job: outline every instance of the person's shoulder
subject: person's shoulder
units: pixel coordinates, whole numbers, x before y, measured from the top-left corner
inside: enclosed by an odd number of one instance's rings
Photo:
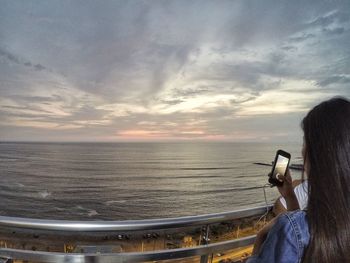
[[[284,223],[301,224],[307,224],[307,216],[305,211],[303,210],[297,210],[293,211],[289,211],[282,214],[278,217],[277,221],[280,223]]]
[[[308,190],[308,182],[309,181],[305,180],[303,181],[302,181],[293,188],[296,190],[301,190],[301,189],[305,192],[309,191]]]
[[[305,246],[309,241],[310,236],[309,231],[309,227],[307,218],[307,214],[305,211],[301,210],[297,210],[295,211],[287,212],[281,215],[278,219],[278,223],[281,225],[285,225],[284,228],[291,229],[296,235],[297,239],[299,239]]]
[[[299,233],[303,234],[308,235],[309,230],[308,229],[308,225],[306,212],[302,210],[298,210],[294,211],[286,212],[284,213],[279,215],[277,219],[275,224],[277,229],[283,229],[288,232],[290,232],[290,230],[296,231]]]
[[[302,210],[296,210],[294,211],[290,211],[283,214],[284,218],[292,222],[294,222],[302,224],[307,224],[307,216],[306,211]]]

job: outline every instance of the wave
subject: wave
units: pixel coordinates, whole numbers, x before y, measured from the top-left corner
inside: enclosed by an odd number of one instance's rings
[[[5,157],[0,157],[0,161],[5,162],[11,162],[18,161],[21,159],[17,158]]]
[[[106,205],[108,206],[116,203],[125,203],[129,200],[109,200],[111,201],[106,201],[105,204]]]
[[[152,197],[138,198],[132,199],[134,198],[118,200],[114,200],[106,201],[104,204],[108,206],[115,204],[120,204],[140,202],[144,202],[146,200],[159,200],[163,198],[156,196],[158,197]],[[166,196],[165,198],[167,198]]]
[[[237,169],[237,167],[186,167],[182,168],[179,168],[179,170],[226,170]]]
[[[214,178],[221,178],[232,177],[229,175],[188,175],[181,175],[177,176],[128,176],[126,177],[129,181],[130,179],[135,180],[141,180],[141,181],[153,179],[158,180],[162,180],[181,179],[195,179]]]
[[[203,191],[203,193],[216,193],[229,192],[242,191],[246,191],[260,189],[264,188],[261,186],[254,186],[252,187],[241,187],[231,188],[227,188],[216,190]]]
[[[90,217],[96,216],[100,214],[95,210],[93,209],[89,209],[84,207],[80,205],[76,205],[75,208],[78,210],[86,211],[87,216]]]
[[[264,187],[262,186],[253,186],[251,187],[239,187],[225,188],[212,190],[208,190],[190,191],[180,191],[173,190],[173,192],[175,191],[176,193],[176,194],[184,196],[187,195],[192,196],[197,195],[195,196],[201,195],[205,196],[207,194],[216,194],[232,192],[252,191],[253,190],[261,189]]]
[[[231,176],[217,175],[201,175],[197,176],[193,175],[194,176],[173,176],[168,178],[171,179],[195,179],[212,178],[222,178],[229,177]],[[164,179],[164,177],[161,178]],[[167,177],[166,179],[168,179]]]
[[[45,199],[46,198],[50,196],[51,196],[52,193],[47,191],[48,190],[43,190],[45,191],[38,192],[38,193],[41,197]]]
[[[55,210],[60,211],[64,211],[67,209],[59,207],[54,207]]]
[[[92,217],[100,214],[95,210],[92,209],[87,211],[89,212],[87,213],[88,217]]]

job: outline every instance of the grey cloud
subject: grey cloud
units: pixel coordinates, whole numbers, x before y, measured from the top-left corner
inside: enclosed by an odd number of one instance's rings
[[[111,112],[107,110],[96,109],[95,107],[89,105],[85,105],[77,109],[73,110],[72,114],[68,117],[62,118],[64,120],[74,121],[89,120],[103,120],[106,115],[107,114]]]
[[[261,95],[260,92],[254,92],[250,94],[248,95],[250,96],[238,99],[233,99],[232,98],[231,103],[235,105],[243,103],[250,101],[252,101],[259,97]]]
[[[20,64],[21,63],[18,57],[0,48],[0,56],[7,58],[8,60],[17,64]]]
[[[51,129],[27,127],[20,127],[13,125],[4,125],[0,124],[1,140],[12,141],[73,141],[77,142],[82,141],[102,141],[106,140],[104,136],[111,133],[116,131],[116,128],[110,129],[111,128],[101,126],[93,128],[89,127],[89,129],[76,127],[61,129]]]
[[[45,111],[38,111],[34,113],[18,112],[10,112],[5,110],[5,111],[0,109],[0,115],[3,119],[7,120],[11,120],[13,118],[20,119],[24,119],[32,121],[47,121],[48,119],[48,115],[43,112]],[[29,109],[25,109],[26,111]]]
[[[151,74],[150,81],[148,85],[148,89],[142,94],[142,98],[149,99],[157,96],[158,92],[162,90],[166,81],[174,75],[178,74],[181,70],[188,60],[188,57],[193,47],[189,45],[171,46],[163,46],[159,45],[158,48],[154,48],[153,52],[157,49],[156,55],[157,59],[151,59],[154,60],[153,69],[153,73]]]
[[[16,64],[25,66],[26,67],[31,68],[38,71],[44,70],[48,69],[47,68],[40,64],[33,65],[30,61],[26,61],[23,59],[11,53],[4,50],[5,49],[0,48],[0,58],[1,56],[5,58],[9,61]]]
[[[98,109],[94,106],[85,104],[78,107],[68,107],[67,110],[69,113],[69,115],[59,116],[54,116],[50,115],[45,117],[45,120],[62,125],[67,125],[71,124],[85,127],[102,126],[105,124],[98,123],[92,124],[90,123],[99,122],[105,120],[110,120],[105,117],[112,112],[108,110]]]
[[[46,69],[45,67],[40,64],[36,64],[35,66],[34,64],[34,69],[40,71]]]
[[[291,52],[296,51],[297,51],[297,48],[293,46],[284,46],[280,48],[285,51],[293,51]]]
[[[193,88],[182,89],[176,88],[172,90],[175,97],[186,97],[184,98],[194,97],[199,95],[211,93],[217,91],[216,88],[217,87],[197,86],[199,87]]]
[[[329,13],[325,15],[320,16],[315,19],[308,24],[310,26],[315,26],[326,27],[334,23],[341,23],[348,22],[350,19],[350,14],[347,12],[336,10],[334,11]]]
[[[330,85],[340,83],[338,84],[343,84],[350,83],[350,77],[346,76],[342,76],[334,75],[336,76],[331,76],[322,80],[318,82],[318,85],[321,86],[325,87]]]
[[[163,100],[160,102],[170,105],[174,105],[179,104],[183,102],[184,102],[184,100],[176,99],[172,100]]]
[[[108,3],[104,5],[98,5],[91,2],[83,6],[72,3],[68,11],[58,1],[32,9],[33,15],[39,21],[50,21],[46,23],[35,24],[44,34],[25,35],[28,48],[32,47],[31,52],[39,56],[39,50],[47,50],[46,63],[60,71],[79,88],[102,96],[107,99],[120,100],[124,97],[128,98],[131,92],[135,93],[140,98],[148,98],[156,93],[161,89],[168,78],[178,73],[187,61],[188,55],[203,43],[214,41],[221,39],[223,43],[233,43],[234,47],[253,41],[259,42],[264,41],[270,36],[276,37],[280,34],[288,34],[287,30],[278,28],[285,17],[281,18],[278,12],[274,11],[262,19],[255,20],[250,17],[261,16],[261,10],[269,10],[269,3],[256,3],[255,8],[250,8],[240,2],[224,1],[220,5],[207,1],[178,1],[165,4],[161,2],[128,2]],[[137,83],[138,79],[144,83],[144,89],[139,93]],[[31,23],[24,23],[29,18],[24,13],[20,18],[24,25]],[[300,9],[299,5],[294,5],[288,8]],[[57,56],[57,50],[61,51],[62,56]],[[282,23],[291,30],[288,25],[293,23]],[[263,30],[266,37],[261,36]],[[108,79],[112,74],[114,78]],[[274,19],[281,21],[276,23]],[[79,23],[79,27],[74,26]]]
[[[339,35],[344,33],[345,31],[344,27],[339,27],[332,29],[325,28],[324,27],[323,32],[329,35]]]
[[[238,133],[242,135],[250,135],[253,137],[260,138],[265,136],[267,137],[271,137],[277,136],[282,133],[289,134],[288,139],[300,141],[302,137],[299,130],[292,135],[289,131],[298,129],[298,125],[303,117],[306,113],[289,113],[287,118],[285,114],[274,115],[270,115],[260,116],[260,118],[237,118],[233,116],[229,119],[230,118],[221,119],[223,118],[213,118],[209,120],[207,124],[214,133],[218,131],[228,135],[234,135]],[[276,122],[278,125],[276,126]]]
[[[26,107],[20,106],[5,105],[1,105],[1,108],[10,109],[19,110],[28,109]]]
[[[284,0],[280,1],[158,1],[71,2],[52,1],[39,4],[33,1],[26,1],[20,4],[9,1],[3,4],[0,10],[0,47],[11,47],[11,53],[4,48],[0,49],[0,97],[10,99],[23,107],[3,105],[1,115],[10,118],[21,117],[38,121],[54,123],[62,126],[82,122],[109,120],[108,124],[85,125],[81,128],[56,131],[14,127],[10,128],[1,127],[1,134],[7,133],[9,137],[12,129],[19,137],[22,130],[24,136],[75,138],[85,138],[109,136],[126,129],[136,129],[138,121],[154,122],[154,125],[142,126],[148,129],[162,129],[176,136],[183,136],[174,132],[168,122],[181,127],[195,120],[202,120],[198,127],[214,135],[242,131],[249,133],[257,129],[263,130],[265,135],[276,129],[282,132],[288,132],[288,122],[296,121],[298,117],[280,116],[254,117],[249,120],[235,119],[236,110],[242,103],[255,100],[269,90],[279,90],[282,79],[316,81],[322,91],[333,84],[332,91],[345,94],[349,91],[343,87],[348,81],[349,67],[349,33],[348,29],[350,2],[346,1],[295,1]],[[131,113],[124,117],[110,117],[112,112],[96,109],[104,104],[117,102],[148,107],[155,103],[175,105],[200,95],[213,95],[218,94],[235,94],[239,97],[226,106],[219,105],[214,109],[199,113],[183,112],[161,115]],[[72,93],[70,98],[55,96],[30,96],[31,91],[43,91],[34,94],[60,94],[61,87],[74,90],[79,89],[97,100],[89,101]],[[70,116],[55,116],[44,112],[35,114],[21,113],[27,111],[40,111],[40,104],[49,106],[55,102],[62,104],[62,108]],[[181,76],[191,88],[175,87],[171,94],[174,98],[162,98],[162,91],[171,81]],[[208,50],[207,56],[199,57],[202,50]],[[283,128],[273,124],[283,122]],[[239,99],[241,93],[249,94]],[[315,91],[304,89],[307,94]]]
[[[63,99],[62,97],[58,95],[46,96],[32,96],[16,95],[12,95],[7,97],[15,101],[23,103],[33,103],[50,102],[56,102],[63,101]]]
[[[294,42],[300,42],[313,38],[315,38],[315,35],[310,33],[308,34],[304,34],[306,33],[302,34],[301,36],[290,37],[289,40],[289,41]]]
[[[6,104],[0,105],[1,115],[9,117],[24,118],[28,120],[47,120],[52,117],[53,113],[50,109],[51,103],[56,102],[60,103],[64,102],[63,98],[57,95],[49,96],[51,97],[45,96],[36,96],[14,95],[10,95],[3,98],[11,101],[11,104]],[[62,117],[57,117],[58,119]]]
[[[296,69],[290,67],[288,59],[285,54],[277,50],[277,51],[268,54],[264,60],[248,61],[238,61],[234,63],[224,63],[212,66],[191,77],[193,81],[198,80],[223,81],[225,84],[207,87],[198,87],[197,89],[184,91],[178,95],[187,95],[205,93],[213,93],[221,91],[235,92],[235,87],[237,86],[245,88],[248,91],[252,90],[257,91],[276,88],[278,81],[274,83],[269,83],[270,86],[266,86],[262,79],[263,76],[270,76],[282,78],[291,76],[297,74]]]
[[[44,110],[36,106],[29,106],[24,107],[10,106],[0,106],[0,115],[2,119],[8,121],[14,118],[22,120],[30,121],[34,121],[38,123],[49,123],[54,124],[58,126],[71,125],[75,125],[83,127],[95,127],[103,126],[103,124],[92,124],[88,121],[102,121],[107,113],[111,113],[109,111],[96,109],[90,106],[85,105],[80,108],[76,109],[69,109],[72,110],[71,114],[58,116],[52,114],[52,112]],[[111,126],[110,129],[114,129]],[[83,122],[86,121],[86,123]]]
[[[17,113],[10,113],[13,114],[22,114],[23,111],[32,111],[37,113],[27,114],[25,115],[27,116],[37,116],[35,115],[39,113],[37,112],[44,113],[50,113],[50,111],[42,110],[44,109],[37,107],[39,106],[33,105],[19,106],[5,105],[1,105],[0,108],[5,109],[11,110],[15,110]],[[18,113],[19,111],[21,113]],[[48,114],[44,115],[47,116],[47,115]]]

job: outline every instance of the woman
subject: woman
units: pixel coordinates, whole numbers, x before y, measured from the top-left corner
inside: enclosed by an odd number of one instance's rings
[[[258,233],[252,256],[247,262],[252,263],[278,263],[294,263],[298,262],[309,263],[341,263],[350,262],[350,102],[344,98],[334,98],[318,105],[309,112],[302,122],[304,134],[304,147],[303,152],[304,168],[308,178],[308,202],[307,209],[303,211],[299,210],[282,214]],[[292,186],[289,173],[284,180],[283,186],[279,188],[281,195],[292,202],[296,200]]]

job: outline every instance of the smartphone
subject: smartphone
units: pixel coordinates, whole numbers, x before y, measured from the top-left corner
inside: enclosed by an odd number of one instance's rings
[[[283,180],[280,176],[284,177],[286,174],[290,162],[291,154],[282,150],[278,150],[276,153],[275,159],[274,161],[272,170],[268,180],[272,187],[273,186],[282,186],[283,184]]]

